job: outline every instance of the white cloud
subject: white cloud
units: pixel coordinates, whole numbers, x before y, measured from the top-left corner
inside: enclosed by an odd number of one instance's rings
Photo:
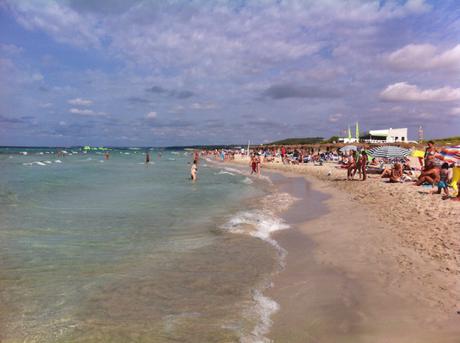
[[[210,103],[193,103],[191,106],[192,109],[204,110],[208,110],[217,108],[217,105],[209,102]]]
[[[42,74],[37,72],[38,73],[33,73],[31,78],[32,78],[33,81],[42,81],[44,78]]]
[[[153,111],[152,111],[148,113],[147,112],[146,118],[149,119],[153,119],[157,118],[157,112]]]
[[[89,109],[85,109],[71,108],[69,111],[70,113],[82,115],[94,115],[94,111]]]
[[[70,113],[85,116],[107,116],[107,113],[103,112],[96,112],[90,109],[84,109],[72,108],[68,110]]]
[[[85,106],[90,105],[94,102],[92,100],[79,98],[75,98],[75,99],[68,100],[68,103],[72,105],[81,106]]]
[[[49,103],[50,102],[46,103],[43,103],[38,106],[41,108],[49,108],[53,107],[53,103]]]
[[[337,114],[330,115],[328,120],[333,123],[338,121],[339,120],[343,117],[342,113],[335,113]]]
[[[425,102],[429,101],[434,102],[439,102],[460,100],[460,88],[442,87],[443,88],[421,90],[416,85],[412,85],[405,82],[400,82],[387,86],[380,94],[380,98],[389,101],[408,101]]]
[[[17,55],[23,52],[25,50],[21,47],[17,46],[13,44],[0,44],[0,51],[3,53],[10,55]]]
[[[392,68],[400,70],[434,70],[438,69],[451,70],[460,70],[460,43],[451,49],[440,52],[438,48],[430,44],[410,44],[394,52],[387,56],[387,61]]]
[[[460,115],[460,107],[454,107],[456,108],[452,108],[450,112],[450,114],[455,115]]]

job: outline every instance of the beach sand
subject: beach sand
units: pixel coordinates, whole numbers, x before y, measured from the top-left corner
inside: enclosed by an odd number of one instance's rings
[[[315,166],[297,166],[277,164],[265,164],[262,170],[277,170],[287,176],[278,186],[302,199],[283,216],[291,226],[291,230],[277,232],[274,237],[287,252],[286,268],[273,279],[274,287],[265,292],[280,304],[280,309],[272,318],[274,323],[269,338],[277,342],[438,342],[460,342],[460,269],[460,240],[459,204],[451,201],[442,201],[440,196],[429,194],[421,188],[406,184],[387,184],[374,175],[366,182],[346,181],[346,171],[336,169],[333,165]]]

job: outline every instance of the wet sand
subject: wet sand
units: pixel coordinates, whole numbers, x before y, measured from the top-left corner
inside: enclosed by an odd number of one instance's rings
[[[436,260],[425,258],[411,247],[402,245],[398,235],[368,207],[354,200],[349,193],[339,191],[333,185],[308,176],[302,177],[284,172],[286,178],[274,177],[275,182],[283,191],[287,191],[301,199],[284,214],[284,218],[293,228],[275,233],[274,237],[287,252],[286,269],[273,278],[274,287],[266,291],[266,295],[272,298],[280,304],[280,309],[272,318],[274,323],[269,338],[276,342],[394,342],[399,343],[426,342],[449,343],[460,342],[460,315],[456,313],[460,293],[458,276],[442,272]]]

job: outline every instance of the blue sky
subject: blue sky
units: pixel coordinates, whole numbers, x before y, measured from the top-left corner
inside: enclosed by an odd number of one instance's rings
[[[456,0],[436,1],[413,0],[397,1],[326,0],[322,1],[242,1],[60,0],[1,0],[0,8],[0,145],[87,145],[150,146],[241,143],[250,141],[262,143],[289,137],[332,136],[358,121],[362,130],[409,127],[411,139],[416,139],[418,125],[423,125],[426,137],[442,137],[460,134],[460,4]]]

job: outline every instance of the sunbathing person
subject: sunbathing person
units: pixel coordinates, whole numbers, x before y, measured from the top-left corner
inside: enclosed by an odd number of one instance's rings
[[[379,166],[379,162],[375,159],[377,158],[372,158],[372,159],[369,165],[372,166]]]
[[[391,169],[389,168],[385,168],[381,175],[381,178],[389,178],[389,182],[392,183],[396,183],[401,182],[401,178],[403,174],[402,169],[402,167],[400,163],[395,163],[393,167]]]
[[[425,168],[420,175],[415,185],[418,186],[423,185],[421,184],[427,183],[433,185],[437,183],[440,179],[440,172],[438,168],[436,166],[434,162],[434,159],[429,159],[427,160],[426,161]]]

